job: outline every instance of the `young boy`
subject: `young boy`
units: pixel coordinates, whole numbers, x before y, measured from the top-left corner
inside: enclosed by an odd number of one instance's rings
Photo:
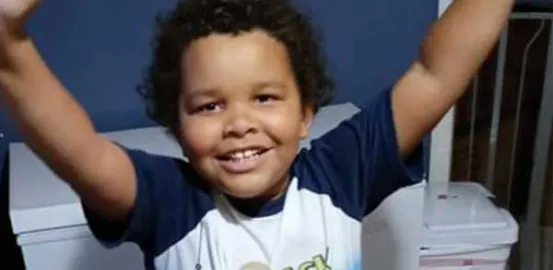
[[[456,0],[447,12],[432,28],[422,48],[421,56],[395,85],[382,91],[359,113],[313,143],[310,150],[297,153],[299,141],[306,136],[316,110],[330,100],[333,87],[309,18],[299,13],[287,0],[193,0],[181,2],[169,16],[159,22],[154,60],[142,89],[153,118],[168,128],[179,142],[189,162],[120,147],[97,134],[86,114],[44,64],[22,26],[38,0],[0,0],[0,86],[3,102],[25,136],[26,141],[46,163],[80,195],[92,232],[106,245],[115,246],[124,241],[136,242],[144,252],[146,269],[359,269],[361,264],[360,246],[361,220],[395,190],[421,180],[419,143],[463,93],[471,78],[492,48],[511,10],[513,0]]]

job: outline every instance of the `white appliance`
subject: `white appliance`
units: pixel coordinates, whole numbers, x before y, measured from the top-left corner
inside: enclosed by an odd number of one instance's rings
[[[490,199],[494,196],[478,183],[462,182],[464,183],[432,183],[428,185],[424,205],[424,221],[420,265],[422,270],[506,270],[506,263],[510,255],[512,245],[518,241],[518,225],[509,212],[496,206]]]
[[[28,270],[84,270],[111,269],[124,270],[128,269],[139,270],[143,269],[143,259],[140,251],[134,244],[125,244],[118,248],[109,250],[100,245],[90,234],[78,198],[68,185],[58,179],[28,147],[21,143],[10,144],[10,213],[13,230],[22,249],[25,263]],[[384,201],[378,209],[364,221],[365,231],[363,235],[365,260],[370,269],[383,269],[392,270],[415,269],[418,265],[418,254],[422,225],[423,184],[400,190]],[[174,140],[158,127],[131,130],[107,133],[105,136],[125,146],[154,153],[177,157],[182,157],[180,149]],[[309,141],[320,136],[357,112],[358,108],[350,103],[323,107],[315,118],[309,138],[301,143],[301,147],[309,147]]]

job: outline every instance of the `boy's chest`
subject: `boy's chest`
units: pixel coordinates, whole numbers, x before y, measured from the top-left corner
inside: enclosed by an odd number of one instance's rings
[[[156,259],[156,269],[191,269],[199,263],[202,270],[213,269],[260,270],[289,270],[358,269],[353,266],[360,265],[360,232],[350,227],[340,231],[324,232],[322,224],[312,224],[305,222],[303,227],[298,227],[293,231],[284,232],[281,228],[275,227],[266,230],[264,234],[243,228],[229,228],[213,231],[208,228],[192,237],[187,237]],[[318,228],[311,225],[318,225]]]
[[[334,208],[329,200],[316,200],[312,203],[299,203],[303,207],[285,208],[279,215],[253,220],[236,220],[232,213],[212,212],[187,236],[155,259],[156,269],[193,269],[197,264],[202,270],[213,269],[259,270],[263,269],[280,270],[288,270],[359,269],[361,248],[360,242],[361,232],[361,224],[345,215],[342,211]]]

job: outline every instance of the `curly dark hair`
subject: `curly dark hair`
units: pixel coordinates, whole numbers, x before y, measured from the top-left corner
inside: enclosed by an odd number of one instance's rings
[[[148,68],[142,85],[138,87],[139,92],[145,100],[149,117],[161,125],[166,127],[175,135],[178,130],[178,102],[181,81],[180,62],[183,53],[191,42],[214,33],[237,35],[241,33],[257,29],[263,30],[276,39],[284,44],[287,49],[291,63],[300,91],[300,95],[302,104],[312,106],[316,112],[320,106],[328,104],[332,99],[334,92],[334,82],[327,72],[326,59],[320,48],[319,40],[308,16],[299,12],[289,0],[190,0],[179,2],[174,10],[167,14],[156,17],[157,30],[154,42],[153,62]]]

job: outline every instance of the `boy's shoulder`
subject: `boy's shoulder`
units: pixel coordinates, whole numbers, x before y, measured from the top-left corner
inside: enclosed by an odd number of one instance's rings
[[[300,187],[322,195],[327,195],[331,198],[333,205],[339,208],[352,218],[361,220],[370,213],[388,196],[400,188],[417,183],[421,180],[424,172],[423,151],[422,143],[410,156],[404,158],[400,156],[391,102],[393,89],[387,88],[381,91],[375,92],[368,103],[359,111],[317,139],[311,141],[309,149],[301,150],[293,165],[293,171],[299,182]]]

